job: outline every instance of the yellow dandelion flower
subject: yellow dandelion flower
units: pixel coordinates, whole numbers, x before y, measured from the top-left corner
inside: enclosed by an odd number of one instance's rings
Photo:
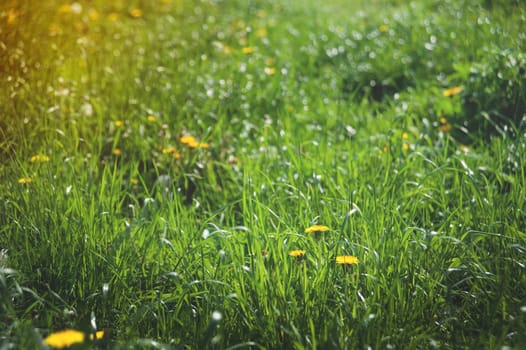
[[[93,334],[90,334],[90,340],[92,340],[93,342],[94,339],[99,340],[103,339],[105,333],[103,332],[105,331],[97,331],[95,334],[95,338]]]
[[[61,13],[65,14],[66,13],[70,13],[72,10],[70,5],[68,4],[64,4],[62,5],[58,8],[58,12]]]
[[[31,162],[47,162],[51,159],[48,156],[44,155],[34,155],[36,156],[32,156],[30,159]]]
[[[61,331],[55,332],[49,335],[44,339],[44,343],[51,347],[60,349],[69,347],[75,344],[82,343],[85,341],[85,333],[77,330],[70,329],[66,329]],[[104,331],[97,331],[94,338],[92,333],[89,338],[90,340],[94,340],[95,337],[98,341],[104,337]]]
[[[148,121],[152,123],[156,122],[157,120],[157,118],[155,116],[151,115],[150,114],[147,118]]]
[[[402,148],[404,150],[408,150],[410,149],[410,145],[407,143],[403,143]]]
[[[307,228],[306,228],[304,232],[306,233],[323,232],[330,230],[328,226],[320,225],[313,225]]]
[[[114,122],[114,125],[117,127],[121,127],[125,124],[124,123],[122,120],[118,120]]]
[[[88,16],[91,21],[98,21],[100,17],[100,14],[94,9],[90,9],[88,13]]]
[[[182,158],[180,157],[182,157],[180,153],[176,152],[173,153],[173,158],[177,160],[180,159]]]
[[[84,342],[85,334],[79,331],[71,329],[67,329],[62,331],[56,332],[49,335],[44,339],[44,343],[45,343],[49,346],[60,349],[64,348],[69,347],[75,344]]]
[[[444,97],[448,97],[459,94],[461,91],[462,93],[462,88],[461,86],[458,86],[454,87],[447,89],[443,91],[443,95]]]
[[[439,126],[439,130],[443,132],[449,132],[452,128],[450,124],[443,124]]]
[[[12,9],[9,9],[7,12],[7,24],[10,25],[14,24],[16,20],[19,15],[19,14],[16,10]]]
[[[122,151],[118,148],[116,148],[112,150],[112,154],[116,156],[118,156],[122,155]]]
[[[289,252],[289,255],[293,257],[301,257],[305,255],[306,253],[306,251],[304,250],[293,250]]]
[[[383,33],[387,32],[389,29],[389,27],[385,24],[383,24],[379,26],[379,31]]]
[[[233,48],[231,46],[227,45],[223,45],[223,54],[228,55],[232,53],[233,52]]]
[[[209,147],[210,147],[208,143],[199,143],[197,147],[200,148],[205,149],[209,149]]]
[[[254,52],[254,48],[250,47],[243,47],[242,50],[243,53],[249,55],[249,54],[253,54]]]
[[[445,117],[441,117],[440,120],[439,120],[441,124],[447,124],[447,119]]]
[[[32,178],[28,178],[24,177],[23,178],[19,178],[18,181],[18,183],[22,184],[26,184],[31,182],[33,181]]]
[[[197,148],[199,146],[199,142],[198,141],[194,139],[194,140],[187,143],[187,146],[191,148]]]
[[[119,16],[119,14],[115,12],[111,12],[108,16],[108,19],[113,22],[117,21]]]
[[[336,263],[338,264],[342,264],[349,265],[358,264],[359,260],[356,256],[348,255],[344,256],[337,256],[336,259]]]
[[[186,144],[195,143],[196,141],[195,137],[190,135],[185,135],[180,138],[180,142],[184,144]]]
[[[276,69],[272,67],[266,67],[264,70],[265,74],[271,76],[275,74],[276,73]]]
[[[402,139],[407,140],[409,138],[409,134],[407,132],[403,132],[402,135]]]
[[[172,154],[176,152],[176,148],[172,146],[162,149],[162,153],[165,154]]]
[[[137,178],[132,178],[131,177],[130,182],[132,185],[137,185],[139,182]]]
[[[261,38],[266,37],[268,33],[266,28],[261,28],[256,31],[256,35]]]
[[[142,17],[143,13],[141,9],[136,8],[130,11],[130,15],[134,18],[138,18]]]

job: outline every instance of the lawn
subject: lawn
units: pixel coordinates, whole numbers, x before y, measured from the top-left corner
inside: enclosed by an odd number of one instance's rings
[[[81,0],[75,2],[3,0],[0,11],[0,349],[166,349],[523,349],[526,345],[526,8],[521,0],[320,1],[262,0]]]

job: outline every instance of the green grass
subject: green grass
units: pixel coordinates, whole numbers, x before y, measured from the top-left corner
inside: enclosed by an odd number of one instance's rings
[[[103,342],[80,344],[78,348],[143,349],[215,348],[288,349],[520,349],[526,345],[526,147],[525,136],[526,8],[520,1],[333,1],[320,7],[319,2],[178,0],[166,1],[80,1],[68,9],[50,0],[32,4],[8,0],[0,4],[0,308],[0,349],[45,349],[44,337],[67,327],[84,331],[107,330]],[[336,265],[337,255],[356,255],[358,265]],[[304,230],[315,223],[329,226],[329,232],[306,234]],[[193,135],[203,147],[192,148],[180,141],[183,135]],[[446,98],[444,90],[461,85],[462,92]],[[303,258],[288,256],[295,248],[307,251]]]

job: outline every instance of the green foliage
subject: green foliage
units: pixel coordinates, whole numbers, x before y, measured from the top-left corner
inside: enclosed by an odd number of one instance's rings
[[[0,348],[45,349],[44,337],[63,329],[77,329],[88,336],[104,329],[104,339],[79,343],[71,348],[152,349],[253,348],[257,349],[434,348],[522,348],[526,343],[526,285],[524,257],[526,250],[526,145],[523,138],[525,105],[524,5],[497,1],[332,1],[320,7],[318,2],[173,0],[123,2],[83,1],[60,5],[48,0],[35,4],[7,1],[0,3],[0,49],[6,61],[0,70]],[[357,256],[358,264],[337,265],[337,256]],[[304,230],[314,224],[327,225],[327,232],[308,233]],[[290,256],[293,250],[305,250],[304,256]]]
[[[495,52],[489,52],[487,60],[482,63],[472,65],[465,77],[465,90],[462,97],[462,104],[463,112],[460,118],[463,125],[470,132],[485,135],[498,132],[502,136],[516,136],[524,129],[526,112],[526,57],[523,53],[506,50]]]

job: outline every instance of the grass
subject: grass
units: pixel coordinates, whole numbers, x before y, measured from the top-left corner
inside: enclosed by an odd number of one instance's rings
[[[82,1],[66,6],[47,0],[34,4],[6,1],[0,5],[0,49],[4,58],[0,70],[0,349],[46,349],[45,336],[70,327],[90,334],[105,329],[104,339],[75,345],[82,348],[140,349],[202,348],[303,349],[387,348],[394,349],[519,349],[526,345],[525,203],[526,193],[525,92],[526,9],[519,1],[392,1],[352,2],[335,0],[320,9],[317,2],[176,0],[142,1]],[[338,265],[335,258],[346,255],[358,257],[358,264]],[[314,223],[330,227],[327,232],[304,233]],[[293,250],[305,250],[305,256],[289,256]],[[449,97],[443,91],[459,86]]]

